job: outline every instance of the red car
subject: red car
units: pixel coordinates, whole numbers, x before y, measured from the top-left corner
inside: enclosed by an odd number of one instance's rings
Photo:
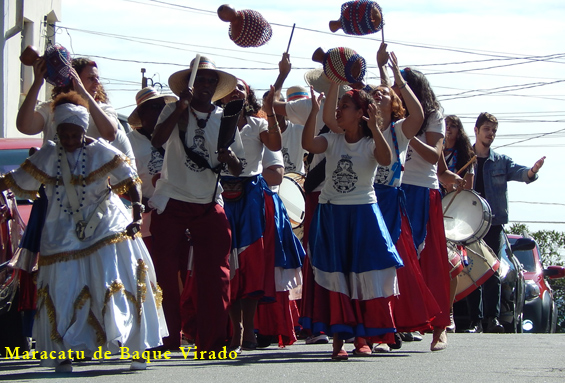
[[[538,246],[533,239],[524,237],[519,235],[508,234],[508,238],[512,246],[513,254],[518,258],[524,269],[524,276],[526,284],[522,327],[524,332],[539,333],[554,333],[556,330],[558,313],[552,290],[544,278],[555,279],[565,277],[565,267],[559,266],[551,266],[544,268],[540,259]]]
[[[0,174],[4,174],[19,167],[29,156],[29,149],[33,147],[40,148],[43,144],[43,140],[40,138],[0,138]],[[27,223],[31,209],[31,201],[17,198],[18,209],[25,223]]]

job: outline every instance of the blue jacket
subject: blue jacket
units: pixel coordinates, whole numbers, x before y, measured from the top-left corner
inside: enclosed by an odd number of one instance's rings
[[[492,221],[492,225],[500,225],[508,223],[508,204],[507,181],[518,181],[530,183],[538,179],[538,173],[532,180],[528,176],[529,167],[516,164],[510,157],[490,150],[489,156],[485,162],[483,170],[483,176],[486,199],[490,206],[493,214]]]

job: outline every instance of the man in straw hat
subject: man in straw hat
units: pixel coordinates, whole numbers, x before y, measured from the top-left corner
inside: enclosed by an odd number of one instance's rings
[[[187,257],[191,246],[191,284],[186,284],[184,293],[196,307],[195,316],[190,318],[195,328],[195,340],[198,351],[217,352],[223,349],[227,335],[229,293],[229,255],[231,244],[231,231],[221,201],[222,188],[217,182],[217,175],[212,169],[224,164],[235,177],[241,173],[241,164],[238,157],[245,157],[239,132],[235,132],[235,142],[229,148],[216,151],[223,109],[212,103],[228,94],[236,87],[236,77],[217,69],[214,62],[207,57],[202,56],[197,65],[193,59],[189,68],[172,74],[169,79],[169,87],[181,100],[166,105],[157,122],[151,142],[155,148],[163,147],[165,151],[162,173],[149,204],[155,210],[152,214],[151,232],[153,236],[153,257],[158,278],[164,296],[163,305],[170,335],[164,342],[165,348],[178,350],[180,343],[181,319],[178,275],[180,271],[183,282],[187,267]],[[187,86],[193,69],[197,71],[192,89]]]
[[[135,157],[135,162],[139,176],[142,181],[143,203],[144,210],[143,219],[143,223],[141,231],[148,250],[151,252],[151,246],[152,238],[149,230],[151,213],[147,204],[148,200],[153,194],[155,189],[152,180],[162,169],[164,149],[155,149],[151,144],[151,137],[159,116],[166,104],[174,102],[178,100],[177,96],[160,94],[152,87],[145,87],[136,94],[136,107],[128,118],[128,122],[133,129],[127,136],[131,144]]]

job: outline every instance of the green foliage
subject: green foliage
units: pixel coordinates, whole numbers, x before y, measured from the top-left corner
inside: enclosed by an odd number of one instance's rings
[[[563,254],[565,251],[565,233],[552,230],[545,230],[529,233],[528,227],[524,224],[520,223],[514,223],[506,228],[507,233],[522,235],[528,234],[536,240],[539,249],[541,262],[544,267],[552,265],[565,266],[565,258]],[[557,306],[558,314],[558,325],[557,332],[565,332],[565,278],[563,279],[548,279],[548,282],[554,292],[554,298]]]

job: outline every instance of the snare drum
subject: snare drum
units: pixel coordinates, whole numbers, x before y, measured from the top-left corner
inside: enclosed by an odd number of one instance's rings
[[[458,282],[456,292],[455,300],[458,301],[464,298],[481,285],[497,271],[500,266],[500,262],[494,253],[482,239],[481,239],[465,246],[467,253],[468,263],[458,275]]]
[[[444,223],[446,239],[462,244],[468,244],[482,239],[491,227],[492,217],[491,209],[487,201],[472,190],[463,190],[458,193],[455,191],[448,193],[442,200],[442,206],[444,218]]]
[[[283,202],[287,211],[294,232],[300,239],[303,235],[298,235],[303,231],[302,227],[305,213],[305,199],[303,186],[305,178],[304,175],[297,173],[286,173],[284,177],[279,189],[279,196]]]
[[[451,269],[450,270],[450,278],[452,279],[458,276],[464,268],[461,251],[455,243],[448,241],[447,244],[448,256]]]

